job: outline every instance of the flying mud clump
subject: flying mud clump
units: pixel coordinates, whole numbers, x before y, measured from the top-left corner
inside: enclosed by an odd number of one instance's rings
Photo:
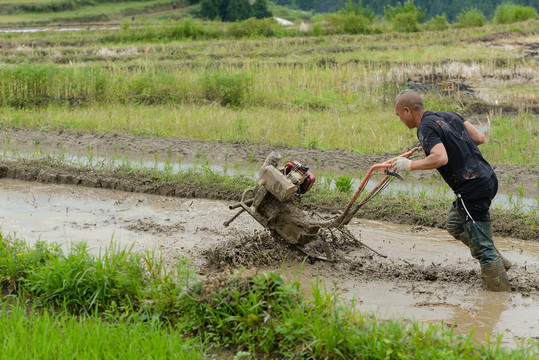
[[[283,263],[286,259],[295,259],[300,255],[293,250],[293,246],[276,237],[272,237],[267,231],[258,231],[250,234],[241,234],[237,237],[222,243],[216,247],[205,251],[202,254],[207,262],[206,266],[211,269],[216,270],[243,267],[247,268],[256,267],[269,267],[278,266]]]

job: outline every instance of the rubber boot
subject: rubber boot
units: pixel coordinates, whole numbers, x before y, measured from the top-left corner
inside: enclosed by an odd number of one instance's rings
[[[511,292],[511,289],[503,263],[500,257],[493,262],[488,265],[481,265],[481,269],[485,283],[488,289],[492,291],[499,292]]]
[[[512,267],[512,263],[501,254],[499,250],[495,247],[495,249],[498,253],[502,261],[505,271],[507,271]]]
[[[469,237],[469,246],[472,256],[479,260],[484,280],[488,289],[492,291],[511,291],[511,289],[503,262],[501,257],[496,249],[492,240],[492,235],[490,223],[486,222],[476,222],[470,221],[463,225]]]
[[[462,218],[459,213],[456,207],[452,204],[449,214],[447,224],[447,232],[451,235],[456,239],[461,241],[465,245],[469,247],[470,239],[467,231],[464,225]],[[494,246],[495,250],[499,255],[502,260],[504,267],[506,271],[510,269],[513,264],[503,256],[498,249]],[[489,237],[492,238],[490,228],[489,226]]]

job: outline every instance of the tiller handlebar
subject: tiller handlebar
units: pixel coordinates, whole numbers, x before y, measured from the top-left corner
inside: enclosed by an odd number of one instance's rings
[[[389,184],[391,177],[396,177],[402,180],[402,178],[396,173],[388,171],[394,158],[393,158],[382,163],[373,165],[366,174],[353,197],[341,215],[340,215],[331,223],[330,227],[337,228],[348,224],[362,206],[384,189]],[[382,174],[386,175],[365,198],[350,211],[353,205],[359,196],[364,190],[371,177],[378,168]],[[404,157],[408,158],[420,148],[415,146],[413,149],[400,155],[399,157]]]

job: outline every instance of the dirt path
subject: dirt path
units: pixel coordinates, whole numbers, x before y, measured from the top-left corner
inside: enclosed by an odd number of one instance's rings
[[[356,220],[348,227],[363,243],[389,257],[385,259],[364,248],[343,244],[334,245],[338,259],[335,263],[319,262],[302,264],[303,254],[287,245],[272,238],[249,216],[243,214],[227,229],[221,224],[234,213],[227,209],[228,202],[194,199],[185,199],[65,185],[30,183],[0,178],[0,230],[4,234],[15,232],[32,243],[38,240],[63,244],[67,249],[73,241],[86,241],[92,252],[99,253],[113,241],[124,247],[133,247],[133,251],[158,250],[172,267],[180,255],[193,260],[192,267],[201,275],[210,275],[240,267],[278,271],[291,280],[302,271],[301,283],[306,295],[311,291],[310,283],[318,277],[325,281],[327,287],[339,290],[341,301],[354,302],[361,310],[378,313],[380,318],[402,317],[428,322],[454,324],[458,333],[466,334],[476,327],[475,337],[483,341],[485,332],[504,334],[504,344],[514,344],[514,338],[539,337],[539,276],[539,243],[509,238],[495,238],[497,246],[514,264],[508,274],[513,288],[512,294],[499,294],[486,291],[481,282],[478,266],[466,247],[450,238],[445,231],[428,228],[397,225],[375,221]]]

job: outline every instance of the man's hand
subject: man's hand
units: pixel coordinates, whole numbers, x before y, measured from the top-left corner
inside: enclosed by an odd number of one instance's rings
[[[409,172],[411,171],[411,167],[412,161],[406,158],[402,157],[397,157],[392,161],[390,170],[397,173],[404,172]]]

